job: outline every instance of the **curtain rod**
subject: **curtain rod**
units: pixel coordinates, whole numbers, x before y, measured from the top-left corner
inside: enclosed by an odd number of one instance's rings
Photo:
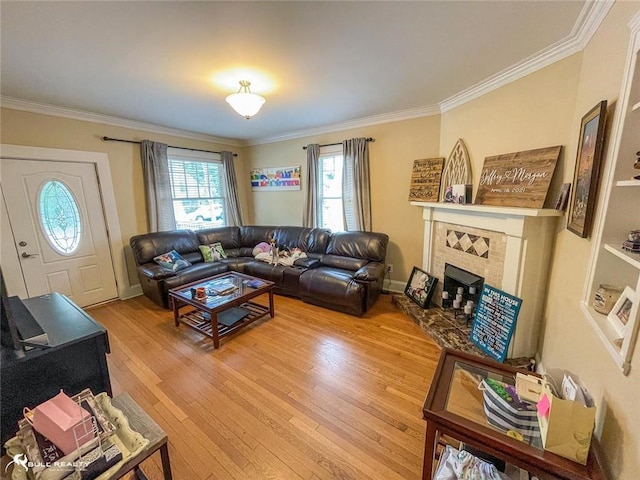
[[[337,142],[339,143],[334,143],[318,145],[321,147],[334,146],[338,145],[342,145],[342,142]],[[368,142],[375,142],[375,138],[369,137],[365,139]],[[307,146],[302,146],[303,150],[307,150]]]
[[[220,154],[221,152],[193,148],[173,146],[171,145],[166,145],[171,148],[188,150],[193,151],[209,153]],[[114,141],[127,143],[138,144],[142,143],[139,141],[135,141],[123,139],[111,138],[104,135],[101,139],[104,141]],[[237,157],[237,153],[233,153],[233,157]]]

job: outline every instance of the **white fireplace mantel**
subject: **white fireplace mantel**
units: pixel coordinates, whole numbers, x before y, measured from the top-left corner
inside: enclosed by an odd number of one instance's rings
[[[501,233],[506,237],[506,246],[503,259],[502,284],[493,286],[522,299],[522,305],[508,357],[533,356],[536,352],[540,326],[542,319],[551,251],[553,243],[556,218],[564,213],[553,209],[539,209],[463,204],[424,202],[411,202],[412,205],[422,208],[424,221],[423,266],[424,271],[430,271],[433,265],[434,245],[434,223],[444,223]],[[433,272],[435,276],[440,276],[440,272]]]

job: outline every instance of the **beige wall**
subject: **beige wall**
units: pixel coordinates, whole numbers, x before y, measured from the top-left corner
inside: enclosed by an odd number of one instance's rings
[[[235,164],[239,178],[246,177],[243,156],[243,149],[239,147],[141,131],[109,125],[76,120],[48,115],[37,114],[2,108],[0,114],[2,132],[1,143],[10,144],[98,152],[103,152],[108,155],[121,230],[122,240],[128,251],[129,237],[148,231],[139,145],[116,142],[103,142],[100,137],[106,136],[137,141],[144,139],[159,141],[172,145],[219,151],[223,149],[238,153]],[[139,284],[132,256],[126,251],[130,287]],[[247,205],[247,185],[239,182],[241,193],[241,203],[246,215]]]
[[[471,159],[474,183],[473,194],[475,198],[484,158],[501,154],[559,145],[567,146],[567,139],[571,136],[573,125],[572,121],[575,107],[576,86],[582,55],[576,54],[443,114],[442,121],[440,154],[447,157],[458,138],[463,138]],[[556,169],[559,175],[555,174],[547,201],[553,202],[564,167],[567,162],[572,166],[573,160],[565,148]]]
[[[394,265],[392,280],[405,283],[413,266],[422,266],[422,250],[423,226],[421,208],[409,206],[408,199],[413,160],[438,156],[440,129],[440,116],[432,116],[303,138],[284,142],[248,147],[246,151],[247,163],[253,167],[302,165],[302,190],[294,192],[252,192],[250,204],[253,212],[251,223],[301,225],[306,183],[306,154],[302,147],[311,143],[323,144],[340,142],[345,139],[356,137],[373,137],[376,141],[370,144],[370,171],[371,177],[373,230],[386,233],[391,238],[387,253],[386,262]]]
[[[599,101],[606,98],[613,105],[618,96],[629,38],[627,22],[638,9],[638,2],[617,2],[585,50],[442,115],[245,148],[229,147],[238,154],[238,180],[247,223],[300,225],[304,190],[297,192],[250,192],[247,187],[250,167],[301,165],[305,179],[307,158],[301,146],[311,143],[331,143],[357,136],[373,136],[377,141],[371,145],[371,170],[373,198],[373,229],[389,234],[391,242],[386,260],[394,265],[393,279],[400,284],[408,278],[411,267],[422,263],[423,222],[420,209],[409,205],[407,200],[412,162],[416,159],[448,155],[458,137],[464,139],[473,163],[474,193],[483,160],[486,156],[554,145],[564,145],[564,153],[556,171],[549,198],[554,199],[560,182],[572,182],[580,118]],[[565,218],[558,225],[547,301],[541,358],[544,366],[565,368],[581,376],[598,404],[597,435],[602,442],[612,480],[636,480],[640,469],[640,352],[636,352],[629,377],[622,375],[583,316],[579,307],[592,245],[590,240],[577,237],[564,228]],[[219,150],[221,145],[151,134],[115,127],[2,109],[2,143],[107,152],[113,175],[123,239],[146,230],[141,171],[137,146],[100,142],[101,135],[134,139],[150,138],[174,144]]]
[[[549,199],[553,200],[560,182],[572,182],[581,117],[603,98],[614,105],[619,93],[629,38],[628,22],[640,6],[637,2],[617,2],[585,50],[442,115],[441,154],[446,156],[458,137],[465,139],[473,164],[475,193],[483,160],[486,156],[554,145],[564,145],[564,155],[556,170]],[[566,217],[558,224],[547,298],[544,333],[542,337],[541,360],[546,368],[564,368],[580,376],[594,397],[598,408],[596,435],[601,439],[611,480],[635,480],[640,477],[640,423],[638,414],[640,387],[640,354],[636,354],[629,377],[624,375],[616,366],[581,312],[579,306],[586,277],[592,243],[589,239],[581,239],[565,229]]]

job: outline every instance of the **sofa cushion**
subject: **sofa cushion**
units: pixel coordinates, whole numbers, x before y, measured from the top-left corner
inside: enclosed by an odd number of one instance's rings
[[[321,263],[326,266],[333,267],[341,269],[348,270],[355,272],[361,268],[369,262],[367,259],[355,258],[348,257],[344,256],[334,255],[323,255],[321,258]]]
[[[242,226],[240,229],[240,238],[241,256],[251,256],[253,248],[260,242],[265,242],[269,243],[269,240],[273,237],[274,227],[266,226]],[[243,251],[244,247],[250,250],[248,254]]]
[[[388,241],[388,237],[386,234],[370,232],[336,232],[331,235],[326,250],[326,254],[329,255],[365,259],[371,261],[384,263]]]
[[[231,256],[238,256],[236,255],[232,255],[232,250],[237,249],[241,246],[240,241],[240,227],[218,227],[216,228],[207,229],[196,231],[196,232],[199,243],[203,245],[210,245],[219,242],[227,253]]]
[[[325,251],[330,232],[326,229],[299,227],[276,227],[273,233],[274,238],[278,247],[291,249],[295,248],[299,248],[305,253],[311,252],[314,253],[324,253]]]
[[[212,276],[220,274],[228,271],[229,267],[226,263],[220,262],[206,263],[202,262],[180,271],[173,276],[164,280],[167,290],[174,288]]]
[[[138,265],[142,265],[146,263],[153,262],[154,257],[168,252],[174,250],[186,258],[185,254],[192,252],[198,252],[199,241],[194,231],[188,230],[173,230],[175,231],[155,232],[135,236],[130,239],[130,245],[136,261]]]
[[[274,282],[278,285],[282,284],[283,274],[283,270],[290,267],[278,265],[273,265],[255,260],[244,265],[244,273]]]
[[[323,305],[332,305],[342,307],[348,307],[349,311],[353,307],[361,314],[364,310],[366,292],[365,287],[354,280],[352,271],[323,266],[318,268],[304,271],[299,279],[300,291],[300,296],[306,301],[313,303],[319,302]]]

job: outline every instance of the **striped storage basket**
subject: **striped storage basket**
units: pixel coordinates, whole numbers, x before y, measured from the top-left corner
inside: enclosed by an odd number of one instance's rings
[[[493,426],[504,432],[513,431],[518,432],[526,443],[540,443],[540,433],[535,405],[524,404],[519,400],[514,392],[506,392],[504,383],[489,379],[483,379],[479,386],[483,393],[483,404],[488,423]]]

